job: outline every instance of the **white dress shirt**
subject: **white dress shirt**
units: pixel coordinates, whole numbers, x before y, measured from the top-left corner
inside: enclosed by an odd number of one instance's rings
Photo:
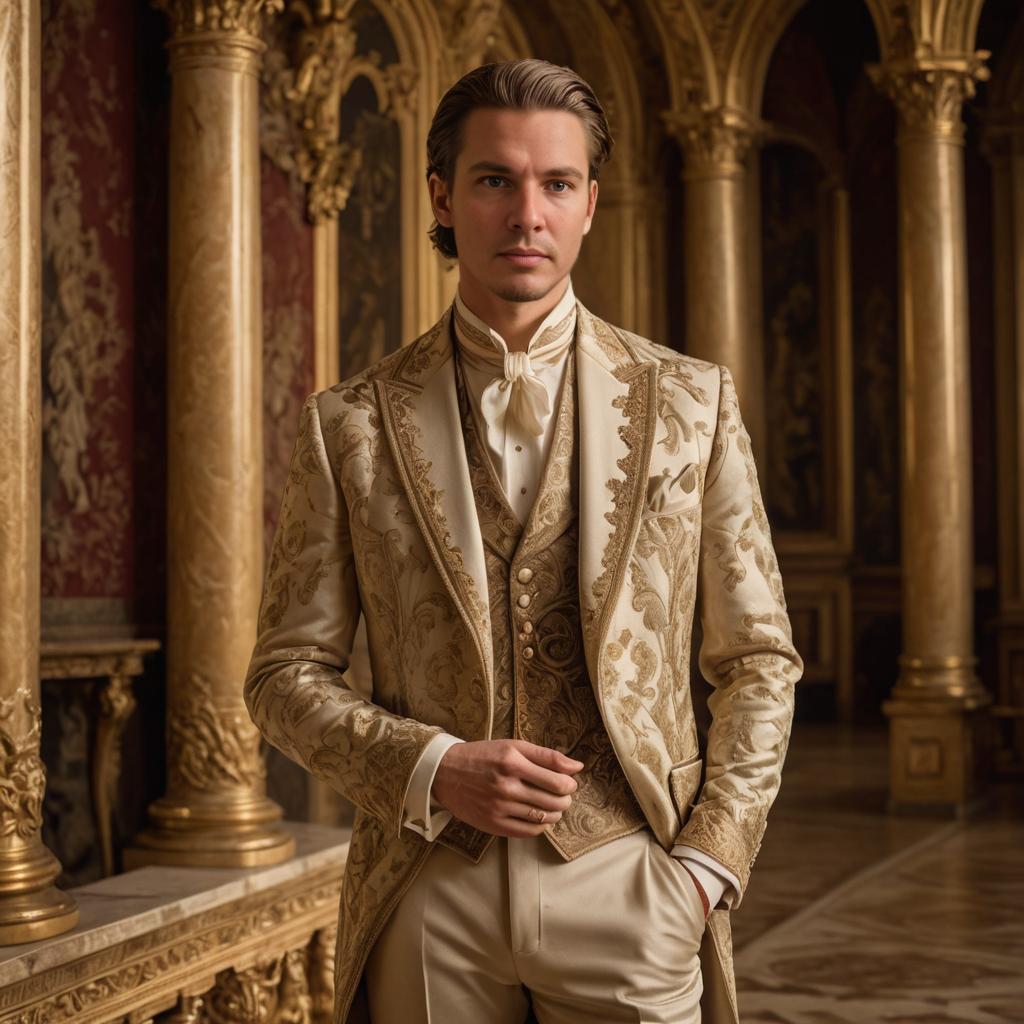
[[[570,281],[561,300],[536,329],[528,344],[525,361],[519,354],[509,354],[505,340],[468,309],[458,294],[455,299],[453,322],[467,395],[476,422],[484,427],[485,445],[507,498],[520,523],[524,525],[534,502],[553,436],[557,399],[575,336],[576,318],[575,298]],[[449,734],[438,734],[425,747],[413,771],[405,797],[403,824],[432,842],[453,816],[431,796],[432,783],[441,759],[451,746],[464,741]],[[717,904],[731,905],[740,886],[736,876],[702,851],[676,844],[671,853],[686,864],[703,887],[713,909]],[[516,386],[509,378],[523,378],[521,393],[510,398],[507,391]]]

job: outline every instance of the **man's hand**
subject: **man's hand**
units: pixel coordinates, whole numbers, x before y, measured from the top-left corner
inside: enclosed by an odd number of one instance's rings
[[[550,748],[515,739],[457,743],[443,755],[434,778],[432,796],[456,817],[485,832],[506,837],[523,838],[541,835],[546,826],[558,821],[571,802],[571,795],[579,787],[573,775],[582,770],[584,764]]]
[[[710,915],[711,909],[709,898],[707,893],[700,881],[688,865],[682,864],[695,887],[700,899],[703,908],[705,922]]]

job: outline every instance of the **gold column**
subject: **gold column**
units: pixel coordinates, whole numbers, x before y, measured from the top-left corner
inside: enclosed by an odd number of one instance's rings
[[[750,221],[748,154],[754,137],[750,120],[739,111],[717,108],[697,113],[671,113],[665,119],[669,131],[679,140],[684,155],[685,307],[685,349],[688,354],[728,366],[733,375],[754,451],[759,463],[764,435],[764,375],[762,342],[753,329],[760,316],[752,290],[752,246],[758,245],[759,235]]]
[[[59,863],[40,838],[46,771],[39,755],[41,716],[39,703],[41,386],[40,363],[41,288],[40,273],[40,8],[34,0],[12,0],[0,6],[0,143],[0,312],[0,537],[0,851],[0,945],[10,945],[41,939],[66,931],[79,921],[74,899],[56,889],[52,883],[61,870]]]
[[[993,171],[995,328],[996,336],[996,390],[999,614],[996,624],[998,639],[998,707],[993,710],[1009,719],[1011,735],[1011,762],[1024,765],[1024,119],[1018,111],[993,112],[986,120],[985,147]]]
[[[281,809],[266,797],[260,739],[242,700],[242,682],[255,638],[262,569],[261,303],[258,114],[258,79],[263,43],[258,39],[264,16],[282,7],[282,0],[155,0],[171,20],[170,67],[172,78],[169,196],[168,662],[167,702],[168,792],[150,807],[151,826],[126,853],[127,868],[147,863],[236,866],[272,863],[292,856],[294,840],[280,827]]]
[[[977,57],[896,62],[871,69],[876,82],[894,99],[899,115],[902,432],[902,497],[903,651],[898,682],[884,710],[890,719],[891,797],[895,804],[939,804],[961,809],[974,797],[980,781],[982,709],[989,701],[976,676],[973,649],[973,583],[971,421],[970,416],[962,104],[984,72]]]

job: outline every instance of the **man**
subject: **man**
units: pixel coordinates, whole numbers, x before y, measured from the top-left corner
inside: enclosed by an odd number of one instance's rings
[[[373,1024],[525,1021],[530,1010],[541,1023],[637,1022],[736,1021],[728,911],[740,902],[779,782],[800,672],[753,463],[729,372],[603,323],[574,299],[569,276],[594,215],[600,167],[612,144],[603,112],[590,87],[570,70],[531,60],[484,66],[466,75],[441,100],[428,139],[428,180],[435,218],[434,244],[459,262],[458,296],[439,322],[415,342],[307,402],[284,496],[245,693],[251,715],[267,739],[352,801],[357,811],[341,900],[336,966],[336,1021],[372,1020]],[[714,688],[706,749],[701,756],[690,695],[690,636],[698,601],[702,630],[699,669]],[[373,677],[369,700],[344,680],[359,614],[364,615]]]

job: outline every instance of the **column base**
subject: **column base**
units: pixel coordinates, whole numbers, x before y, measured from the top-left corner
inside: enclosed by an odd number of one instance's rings
[[[289,860],[295,853],[295,838],[283,828],[281,807],[266,797],[244,802],[237,806],[191,804],[166,796],[154,802],[149,811],[152,827],[136,836],[132,845],[123,851],[124,870],[150,865],[212,867],[250,867],[270,865]]]
[[[986,710],[992,699],[979,687],[967,696],[953,696],[946,694],[926,695],[919,690],[908,696],[897,687],[894,697],[882,706],[890,722],[890,804],[893,809],[927,808],[963,815],[983,792],[989,771],[990,753],[990,721]]]
[[[16,945],[48,938],[70,930],[79,922],[79,911],[73,898],[55,887],[51,881],[60,873],[60,863],[45,846],[37,833],[32,839],[2,851],[0,855],[0,946]]]

